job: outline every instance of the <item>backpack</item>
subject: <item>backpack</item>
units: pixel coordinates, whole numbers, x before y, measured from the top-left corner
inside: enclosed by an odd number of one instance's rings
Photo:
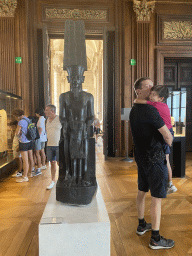
[[[26,136],[27,139],[31,141],[36,139],[37,135],[37,128],[35,124],[30,121],[27,120],[29,119],[24,118],[22,118],[28,122],[27,132],[25,136]]]

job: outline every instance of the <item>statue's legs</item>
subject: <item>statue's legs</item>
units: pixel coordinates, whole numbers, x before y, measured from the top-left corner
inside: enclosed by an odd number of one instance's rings
[[[84,142],[85,144],[85,160],[84,167],[85,177],[87,173],[87,162],[88,158],[87,160],[88,156],[88,141],[86,138]]]
[[[77,159],[72,159],[72,167],[71,165],[72,173],[72,185],[76,185],[77,173]]]
[[[79,159],[79,166],[78,179],[78,185],[81,185],[82,183],[82,159]]]
[[[65,164],[66,171],[65,180],[69,180],[70,178],[69,170],[70,170],[69,158],[68,145],[68,140],[66,139],[64,139],[64,150]]]

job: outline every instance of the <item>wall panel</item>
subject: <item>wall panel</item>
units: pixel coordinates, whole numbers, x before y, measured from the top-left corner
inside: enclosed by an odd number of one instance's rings
[[[14,43],[14,18],[0,18],[0,89],[9,92],[16,94],[15,81],[15,64]]]

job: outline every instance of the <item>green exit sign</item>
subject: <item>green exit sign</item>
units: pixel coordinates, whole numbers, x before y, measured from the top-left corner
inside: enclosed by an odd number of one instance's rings
[[[130,61],[130,65],[136,65],[136,59],[131,59]]]
[[[15,63],[22,63],[22,57],[15,57]]]

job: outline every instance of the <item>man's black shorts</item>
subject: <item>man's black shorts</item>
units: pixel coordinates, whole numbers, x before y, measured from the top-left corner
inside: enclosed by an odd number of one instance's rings
[[[150,188],[151,193],[151,196],[158,198],[166,198],[167,191],[168,173],[167,164],[166,159],[165,161],[156,163],[143,163],[141,164],[137,163],[138,167],[138,189],[141,191],[148,192]]]

